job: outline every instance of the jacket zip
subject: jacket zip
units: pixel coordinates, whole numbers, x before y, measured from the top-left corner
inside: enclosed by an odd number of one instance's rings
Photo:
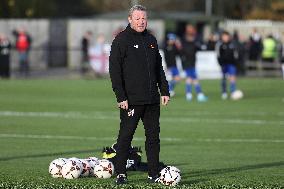
[[[148,69],[149,79],[149,92],[151,98],[151,79],[150,66],[149,62],[148,57],[147,49],[143,40],[143,36],[140,37],[142,38],[140,38],[142,42],[145,52]]]

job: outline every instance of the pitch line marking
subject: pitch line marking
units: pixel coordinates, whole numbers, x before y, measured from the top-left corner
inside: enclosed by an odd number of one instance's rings
[[[163,137],[160,139],[163,141],[175,141],[180,142],[178,141],[187,142],[203,142],[228,143],[284,143],[284,140],[278,139],[231,139],[211,138],[190,139],[181,138]],[[114,141],[117,139],[113,137],[87,137],[77,136],[49,135],[43,135],[23,134],[0,134],[0,138],[13,138],[34,139],[48,139],[52,140],[56,139],[63,140],[87,140],[106,141]],[[138,137],[134,137],[133,140],[136,141],[144,141],[145,139],[146,138]]]
[[[0,138],[18,138],[37,139],[50,139],[75,140],[88,140],[107,141],[114,141],[117,139],[113,137],[91,137],[73,136],[55,135],[41,135],[23,134],[0,134]],[[175,138],[169,138],[165,137],[167,138],[161,138],[161,140],[168,141],[181,141],[181,139]],[[134,137],[133,140],[136,141],[144,141],[145,139],[141,137]]]
[[[88,113],[84,114],[80,112],[26,112],[6,111],[0,111],[0,117],[33,117],[43,117],[58,118],[56,117],[63,118],[84,119],[88,119],[109,120],[118,120],[118,114],[114,112],[98,112]],[[205,118],[207,119],[201,118],[203,119],[199,118],[177,117],[161,117],[161,122],[195,122],[216,123],[237,124],[241,124],[262,125],[272,124],[277,125],[284,125],[284,121],[277,121],[257,120],[235,119],[219,119]]]

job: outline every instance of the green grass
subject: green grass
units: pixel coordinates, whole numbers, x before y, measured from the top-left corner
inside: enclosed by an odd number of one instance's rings
[[[237,84],[244,92],[245,98],[240,101],[220,100],[219,80],[202,81],[203,90],[209,97],[209,101],[205,103],[185,102],[184,88],[183,84],[177,86],[177,95],[173,98],[168,106],[161,108],[161,147],[160,160],[167,164],[176,166],[182,171],[182,180],[177,188],[284,188],[284,81],[279,79],[240,79]],[[72,157],[85,158],[91,156],[101,157],[101,147],[111,145],[115,140],[119,126],[118,111],[109,80],[9,80],[0,80],[0,188],[120,188],[114,185],[114,178],[103,180],[92,178],[83,178],[75,180],[54,179],[49,175],[48,170],[49,163],[54,159],[60,157]],[[161,185],[147,184],[146,180],[147,174],[143,172],[129,172],[129,184],[122,188],[161,188]],[[141,123],[136,132],[133,145],[144,147],[144,131]],[[143,161],[146,160],[144,149]],[[72,138],[63,138],[67,136]]]

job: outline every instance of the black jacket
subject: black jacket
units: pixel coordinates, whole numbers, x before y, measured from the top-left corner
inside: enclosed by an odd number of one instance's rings
[[[111,47],[111,51],[109,59],[109,69],[113,90],[117,98],[117,102],[121,102],[127,100],[130,105],[139,105],[160,103],[160,92],[162,96],[169,96],[168,85],[162,65],[162,62],[157,43],[155,37],[146,31],[139,33],[134,30],[128,25],[126,29],[119,34],[114,40]]]
[[[182,48],[180,54],[181,52],[181,57],[183,69],[194,68],[196,63],[196,55],[197,51],[201,50],[201,45],[203,44],[197,40],[189,41],[185,39],[183,39],[182,42]]]
[[[236,65],[237,64],[238,56],[238,50],[235,44],[231,41],[227,43],[221,42],[220,41],[217,45],[216,51],[217,49],[217,55],[218,61],[221,66],[223,65],[230,64]]]
[[[163,51],[164,49],[164,55],[166,64],[168,68],[172,67],[176,67],[177,66],[176,63],[176,56],[180,55],[179,54],[177,47],[173,43],[173,45],[166,44],[168,43],[166,41]]]

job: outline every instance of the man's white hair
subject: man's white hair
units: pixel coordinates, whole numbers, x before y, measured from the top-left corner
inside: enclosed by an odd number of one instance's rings
[[[134,6],[130,8],[128,16],[131,17],[134,11],[136,10],[141,11],[145,11],[146,12],[147,11],[146,7],[145,7],[141,5],[134,5]]]

